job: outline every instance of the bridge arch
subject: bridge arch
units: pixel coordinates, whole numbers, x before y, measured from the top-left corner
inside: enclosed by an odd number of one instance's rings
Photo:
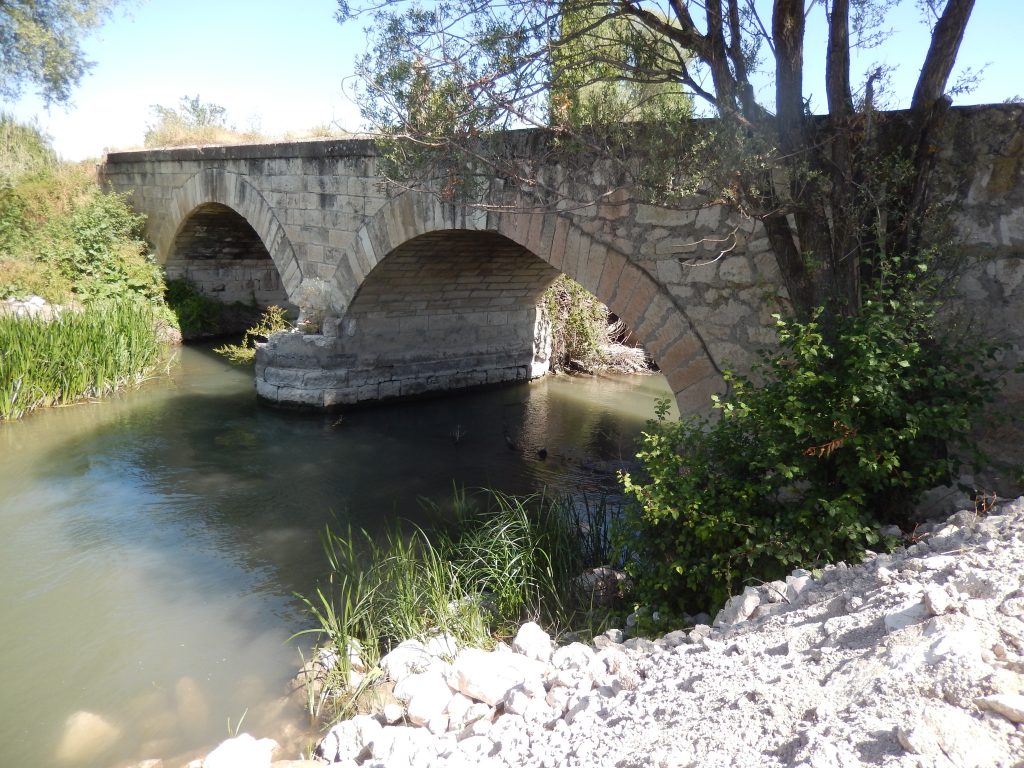
[[[529,211],[513,204],[494,211],[446,204],[425,193],[406,192],[388,200],[358,231],[348,246],[339,253],[332,286],[335,304],[343,317],[353,308],[366,308],[367,298],[360,295],[372,274],[380,274],[388,257],[415,243],[452,233],[456,237],[470,233],[497,236],[550,266],[549,283],[560,271],[585,287],[626,323],[664,372],[683,412],[705,409],[710,393],[723,390],[723,382],[698,332],[664,287],[617,249],[600,241],[562,213],[546,210]]]
[[[169,214],[153,237],[158,260],[164,265],[172,255],[176,241],[197,213],[203,211],[210,212],[221,206],[238,216],[254,233],[273,262],[287,298],[294,295],[302,279],[300,266],[285,230],[274,211],[259,190],[242,175],[219,169],[206,169],[196,173],[173,192],[168,208]]]

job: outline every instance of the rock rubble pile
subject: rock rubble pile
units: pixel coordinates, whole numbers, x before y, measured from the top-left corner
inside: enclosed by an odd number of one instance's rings
[[[63,310],[62,306],[49,304],[45,299],[35,294],[21,300],[11,297],[7,298],[0,302],[0,315],[13,315],[20,318],[32,318],[47,321],[58,317]]]
[[[382,716],[362,715],[334,726],[316,750],[321,760],[348,768],[437,766],[648,766],[652,768],[792,766],[802,768],[851,768],[858,766],[993,768],[1024,764],[1024,501],[1001,502],[985,516],[969,510],[917,530],[918,542],[892,554],[876,554],[854,568],[839,564],[816,574],[798,570],[785,580],[749,588],[728,603],[712,623],[670,633],[653,641],[610,631],[590,645],[576,642],[559,648],[536,624],[523,625],[512,644],[489,651],[456,648],[447,638],[402,644],[382,661],[404,707],[391,706]]]

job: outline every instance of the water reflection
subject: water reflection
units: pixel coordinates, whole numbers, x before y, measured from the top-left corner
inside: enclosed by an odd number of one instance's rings
[[[353,411],[342,416],[302,415],[260,408],[254,403],[250,375],[227,366],[207,351],[186,348],[174,377],[108,402],[40,413],[0,428],[0,704],[0,766],[54,761],[69,733],[84,729],[93,742],[81,741],[79,765],[119,765],[144,758],[163,757],[169,766],[225,736],[228,717],[257,731],[282,715],[278,697],[298,656],[286,638],[307,623],[292,593],[309,593],[323,567],[317,534],[328,521],[376,529],[397,515],[425,521],[418,496],[445,499],[454,484],[522,492],[545,486],[593,486],[595,464],[629,457],[635,435],[666,388],[661,378],[554,379],[457,397]],[[95,714],[110,730],[81,713]]]

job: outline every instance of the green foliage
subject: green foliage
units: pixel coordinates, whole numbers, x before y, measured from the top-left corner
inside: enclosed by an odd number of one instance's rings
[[[354,11],[342,2],[340,20],[361,14],[372,15],[374,32],[369,52],[356,63],[365,85],[358,97],[364,118],[381,137],[382,173],[405,184],[424,185],[445,198],[481,192],[496,176],[525,181],[523,165],[498,131],[527,126],[555,126],[562,167],[590,169],[597,158],[636,180],[630,187],[640,194],[673,186],[677,153],[694,145],[691,131],[681,129],[692,113],[692,101],[679,83],[679,67],[686,58],[678,47],[598,3],[563,0],[554,14],[550,3],[523,3],[512,10],[481,0],[424,7],[416,3],[362,4]],[[647,123],[642,131],[635,130],[640,121]]]
[[[70,403],[78,399],[98,397],[142,380],[153,371],[164,355],[164,347],[158,338],[159,318],[155,306],[137,298],[112,302],[94,303],[82,311],[65,310],[56,318],[47,321],[0,315],[0,420],[15,419],[38,407]]]
[[[564,274],[559,276],[545,292],[542,300],[551,324],[552,348],[552,367],[558,370],[581,370],[588,371],[601,366],[605,359],[604,349],[608,342],[608,309],[583,287]]]
[[[124,195],[102,194],[90,170],[85,165],[61,164],[54,160],[43,137],[30,127],[4,123],[6,133],[11,139],[8,172],[0,189],[0,298],[34,293],[56,303],[79,302],[138,297],[160,305],[164,288],[162,272],[151,256],[142,234],[144,217],[133,212]]]
[[[642,438],[643,479],[623,475],[624,490],[634,499],[626,536],[638,556],[629,564],[641,599],[664,614],[715,609],[746,581],[779,579],[795,566],[859,558],[865,547],[878,543],[878,524],[903,522],[922,491],[948,479],[957,462],[947,448],[969,448],[972,420],[995,391],[1000,380],[990,346],[934,335],[933,300],[905,289],[900,295],[884,291],[864,304],[862,315],[839,320],[828,332],[815,318],[805,323],[776,319],[780,351],[766,356],[756,373],[764,383],[730,375],[731,394],[716,401],[719,421],[666,421],[665,403]]]
[[[162,272],[148,253],[142,232],[145,217],[131,210],[124,195],[94,193],[85,195],[65,219],[49,223],[52,239],[42,257],[58,265],[59,272],[73,285],[76,296],[85,301],[111,299],[134,293],[149,301],[159,301],[164,291]]]
[[[563,127],[590,125],[614,126],[622,122],[679,123],[689,119],[693,112],[693,102],[680,83],[664,78],[630,76],[637,71],[648,72],[685,67],[690,57],[684,50],[666,38],[624,16],[609,15],[607,5],[564,0],[560,4],[559,35],[552,52],[552,81],[549,93],[550,123]]]
[[[166,304],[175,315],[180,329],[187,337],[215,333],[220,328],[224,304],[204,295],[188,279],[175,279],[167,281],[165,295]]]
[[[289,330],[292,326],[286,315],[285,310],[276,306],[270,306],[264,312],[256,325],[246,330],[240,344],[226,344],[216,348],[215,352],[224,356],[233,363],[240,365],[247,365],[253,363],[255,356],[255,346],[260,341],[266,341],[271,334]]]
[[[115,4],[114,0],[19,0],[15,2],[0,4],[0,87],[0,99],[13,101],[21,95],[26,85],[34,87],[48,104],[54,102],[65,103],[70,99],[71,91],[79,82],[90,66],[81,47],[81,39],[92,29],[100,24]]]
[[[16,418],[33,408],[102,395],[147,376],[162,354],[158,338],[173,321],[163,304],[163,274],[149,253],[142,236],[143,218],[132,211],[124,196],[102,193],[87,166],[59,163],[39,129],[0,116],[0,137],[3,153],[0,157],[0,299],[34,294],[66,307],[57,319],[47,322],[0,316],[0,418]]]

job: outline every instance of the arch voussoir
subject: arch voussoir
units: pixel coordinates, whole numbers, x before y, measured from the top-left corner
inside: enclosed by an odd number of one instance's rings
[[[199,206],[214,203],[228,207],[243,218],[255,232],[273,261],[288,296],[292,297],[302,280],[302,271],[283,226],[272,208],[257,188],[242,176],[222,169],[205,169],[194,174],[174,192],[169,206],[173,214],[157,233],[156,251],[159,260],[166,263],[175,239],[190,216]]]

